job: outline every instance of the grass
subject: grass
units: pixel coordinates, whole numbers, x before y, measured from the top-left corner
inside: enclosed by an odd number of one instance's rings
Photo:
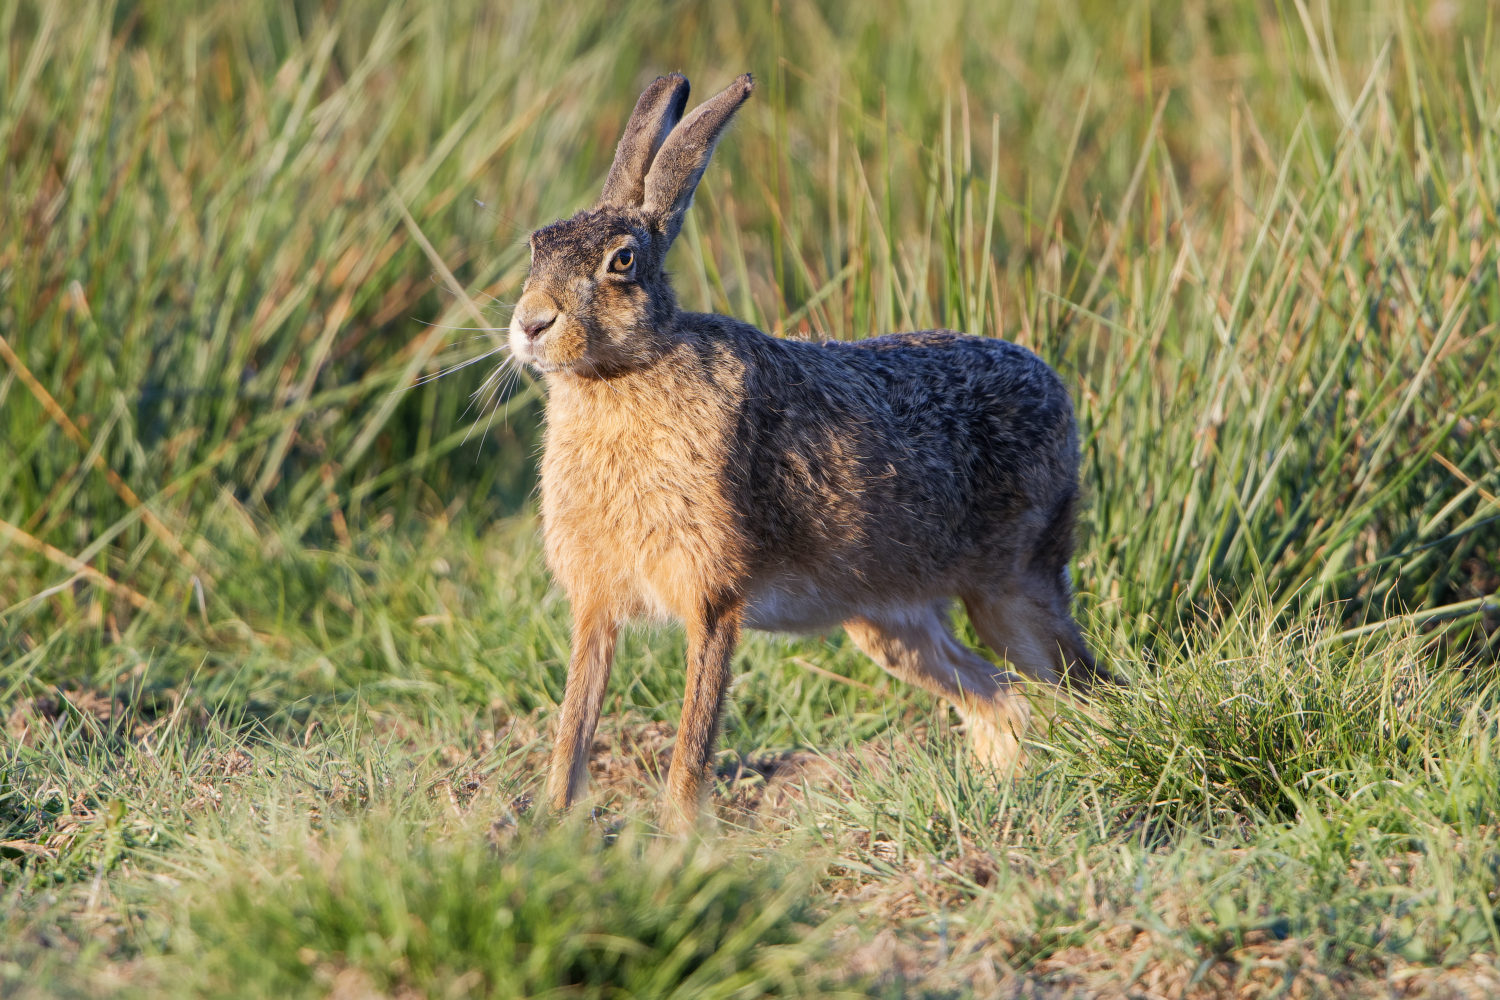
[[[462,827],[452,840],[435,841],[428,823],[410,828],[365,821],[320,838],[312,849],[296,849],[283,869],[247,880],[232,869],[221,878],[213,904],[190,906],[182,948],[207,957],[204,992],[317,997],[354,979],[375,992],[469,992],[521,996],[564,990],[575,996],[725,997],[798,990],[816,940],[798,920],[810,907],[811,878],[786,876],[771,866],[722,861],[709,849],[624,840],[605,846],[579,830],[525,836],[501,855],[473,848],[486,840],[483,824]]]
[[[1500,77],[1488,4],[1146,3],[639,6],[607,15],[581,4],[100,2],[0,1],[0,993],[7,995],[648,996],[1459,996],[1500,991],[1500,707],[1495,672],[1500,643]],[[544,574],[531,496],[541,395],[527,380],[493,380],[488,352],[525,275],[525,232],[589,202],[640,85],[679,67],[706,93],[748,68],[762,83],[715,159],[672,261],[684,305],[735,313],[785,336],[851,337],[941,325],[1018,340],[1058,366],[1079,404],[1088,500],[1074,572],[1085,631],[1131,687],[1082,711],[1060,704],[1013,783],[973,769],[947,712],[883,676],[842,638],[750,638],[740,654],[716,788],[718,827],[700,843],[662,841],[650,825],[681,699],[682,636],[670,630],[627,634],[609,693],[590,809],[560,825],[533,810],[567,656],[569,611]]]

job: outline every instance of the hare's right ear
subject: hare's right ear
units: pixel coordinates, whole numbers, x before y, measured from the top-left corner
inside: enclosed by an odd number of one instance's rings
[[[646,173],[664,141],[682,116],[689,95],[689,81],[680,74],[675,73],[655,79],[639,97],[618,146],[597,207],[612,206],[639,207],[643,202]]]
[[[753,90],[753,78],[748,73],[741,76],[725,90],[702,104],[672,130],[655,157],[646,176],[643,207],[646,212],[659,218],[661,231],[669,243],[680,231],[683,219],[718,140],[734,114]]]

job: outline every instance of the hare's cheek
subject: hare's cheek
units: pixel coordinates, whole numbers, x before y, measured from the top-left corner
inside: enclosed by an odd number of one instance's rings
[[[563,366],[570,365],[582,360],[587,352],[588,346],[586,332],[580,324],[569,323],[549,337],[544,349],[547,360],[553,364]]]

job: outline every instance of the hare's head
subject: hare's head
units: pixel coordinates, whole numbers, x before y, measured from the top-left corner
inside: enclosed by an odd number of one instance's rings
[[[606,377],[647,365],[669,347],[676,302],[663,265],[715,146],[733,114],[753,90],[748,73],[682,119],[690,87],[685,77],[675,74],[656,79],[641,96],[620,141],[599,202],[592,208],[531,234],[532,265],[510,325],[510,343],[516,358],[545,372],[568,372],[587,377]]]

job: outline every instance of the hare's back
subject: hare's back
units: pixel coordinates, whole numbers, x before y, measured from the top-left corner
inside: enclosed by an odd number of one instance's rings
[[[792,458],[791,467],[816,469],[813,479],[833,478],[833,489],[897,491],[919,519],[966,519],[982,510],[997,513],[1048,504],[1061,492],[1071,492],[1076,483],[1077,449],[1071,400],[1055,371],[1029,350],[1005,341],[940,330],[888,335],[859,341],[816,344],[763,339],[767,352],[750,365],[747,393],[757,457]],[[762,481],[776,486],[787,463],[779,460]]]
[[[949,400],[953,406],[974,406],[987,412],[1007,399],[1024,408],[1039,406],[1048,412],[1060,405],[1071,412],[1071,404],[1057,373],[1033,352],[1009,341],[940,330],[888,334],[857,341],[824,343],[823,348],[836,354],[845,363],[870,373],[891,389]]]
[[[889,432],[899,440],[923,444],[951,458],[954,468],[977,477],[985,488],[1024,489],[1033,471],[1049,482],[1072,472],[1076,454],[1072,403],[1057,373],[1031,351],[1007,341],[940,330],[888,335],[861,341],[824,345],[872,395],[875,410],[889,422]],[[987,482],[986,469],[999,475],[1002,482]]]
[[[766,608],[796,605],[858,606],[872,596],[862,591],[876,582],[901,580],[914,599],[954,593],[955,583],[989,573],[1004,577],[1038,545],[1039,534],[1076,492],[1077,448],[1070,399],[1055,372],[1028,350],[1003,341],[936,331],[822,345],[764,339],[747,371],[740,454],[729,464],[739,484],[742,517],[763,566]]]

